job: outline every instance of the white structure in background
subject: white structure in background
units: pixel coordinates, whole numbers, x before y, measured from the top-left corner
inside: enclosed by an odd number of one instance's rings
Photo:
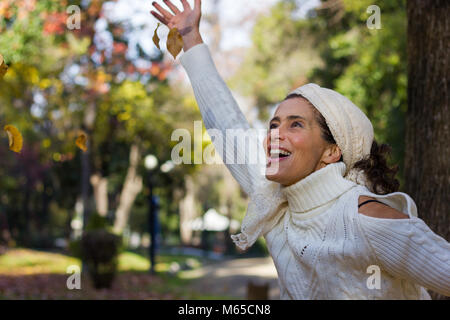
[[[131,232],[130,235],[129,242],[129,246],[134,249],[138,248],[141,244],[141,235],[137,232]]]
[[[214,208],[210,208],[203,216],[204,217],[199,217],[195,219],[191,222],[191,227],[193,231],[223,231],[227,230],[229,226],[230,226],[231,231],[237,231],[240,225],[239,222],[233,219],[231,221],[231,226],[230,221],[226,216],[219,214]]]

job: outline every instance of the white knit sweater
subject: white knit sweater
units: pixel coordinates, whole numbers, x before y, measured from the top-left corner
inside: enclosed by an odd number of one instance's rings
[[[450,245],[446,240],[432,232],[428,226],[418,217],[414,201],[405,193],[397,192],[382,196],[371,193],[368,189],[343,178],[345,163],[334,163],[315,172],[293,185],[281,189],[288,200],[288,206],[280,207],[280,219],[264,236],[278,273],[282,299],[430,299],[425,287],[450,297]],[[206,44],[199,44],[190,49],[179,58],[189,77],[207,130],[217,129],[224,133],[226,129],[235,128],[249,129],[249,125],[226,84],[218,73]],[[410,219],[384,219],[369,217],[358,213],[358,198],[361,194],[371,196],[408,215]],[[260,165],[225,163],[245,192],[251,197],[258,185],[265,184]],[[223,146],[225,151],[215,145],[222,157],[232,149],[238,153],[238,158],[248,159],[247,151],[237,144]]]

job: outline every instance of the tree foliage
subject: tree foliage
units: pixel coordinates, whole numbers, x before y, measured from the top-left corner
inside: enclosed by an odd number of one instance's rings
[[[0,50],[9,68],[4,78],[0,80],[0,124],[2,128],[8,124],[15,125],[23,135],[23,151],[18,155],[8,150],[8,141],[5,133],[0,148],[0,188],[0,229],[4,240],[22,244],[45,245],[40,239],[68,235],[76,203],[81,191],[82,151],[75,145],[81,129],[86,133],[90,174],[99,173],[108,179],[108,202],[113,216],[129,165],[129,153],[132,145],[138,145],[142,155],[149,153],[156,154],[161,164],[170,159],[170,151],[175,142],[170,141],[171,133],[181,123],[188,124],[199,118],[194,99],[186,97],[185,92],[170,87],[168,77],[173,69],[173,64],[164,58],[163,52],[156,50],[151,56],[138,47],[138,57],[131,58],[126,54],[130,49],[130,40],[125,32],[126,22],[109,20],[102,9],[105,2],[100,0],[86,1],[2,1],[0,20]],[[155,177],[158,193],[170,197],[169,189],[176,186],[183,187],[183,176],[195,170],[194,165],[175,168],[169,175],[160,173]],[[69,15],[66,11],[68,4],[81,6],[81,29],[68,30],[66,24]],[[146,175],[140,158],[138,169],[138,175]],[[146,208],[146,201],[137,201],[137,205]],[[94,201],[90,189],[89,204]],[[105,39],[111,40],[110,45],[105,45]],[[147,211],[137,208],[137,212]]]

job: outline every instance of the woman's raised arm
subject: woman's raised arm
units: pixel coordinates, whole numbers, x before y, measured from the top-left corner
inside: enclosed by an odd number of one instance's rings
[[[213,141],[215,148],[234,177],[248,195],[252,194],[256,187],[264,179],[265,159],[265,153],[263,147],[263,141],[264,135],[251,128],[228,87],[218,72],[211,56],[208,46],[204,44],[199,31],[199,26],[201,14],[201,0],[195,0],[195,5],[192,10],[186,0],[181,0],[185,11],[180,11],[168,0],[165,3],[172,12],[172,14],[153,1],[153,5],[160,13],[151,12],[156,18],[170,28],[177,28],[183,37],[184,51],[180,58],[180,62],[188,74],[205,126]]]

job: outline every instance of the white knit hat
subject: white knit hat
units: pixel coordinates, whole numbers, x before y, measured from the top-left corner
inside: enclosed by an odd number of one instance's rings
[[[346,97],[333,90],[321,87],[314,83],[310,83],[297,88],[288,94],[299,94],[306,98],[323,116],[337,144],[341,150],[343,156],[343,160],[347,167],[345,177],[359,184],[365,185],[370,189],[363,173],[359,170],[353,168],[354,164],[360,160],[370,155],[371,148],[374,137],[374,132],[372,124],[365,114],[353,103]]]

